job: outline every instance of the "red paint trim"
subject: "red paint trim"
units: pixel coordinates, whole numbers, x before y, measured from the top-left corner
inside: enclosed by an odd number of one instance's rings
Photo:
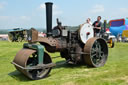
[[[123,20],[124,23],[122,24],[125,25],[125,19],[115,19],[117,20],[111,20],[110,19],[109,24],[111,27],[111,22],[116,21],[122,21]]]

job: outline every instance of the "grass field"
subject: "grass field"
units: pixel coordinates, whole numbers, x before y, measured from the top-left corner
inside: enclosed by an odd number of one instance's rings
[[[55,58],[54,57],[53,62],[57,62],[57,66],[53,68],[50,74],[47,78],[39,80],[34,81],[30,80],[23,75],[15,69],[13,65],[10,63],[14,58],[14,57],[18,51],[22,48],[23,43],[12,43],[4,41],[0,41],[0,85],[128,85],[128,44],[126,43],[116,43],[115,48],[110,48],[109,51],[108,61],[104,67],[96,68],[88,68],[85,66],[84,65],[82,66],[69,65],[64,62],[64,59],[60,58]],[[54,53],[56,54],[51,54],[53,57],[58,56],[59,56],[59,53]]]

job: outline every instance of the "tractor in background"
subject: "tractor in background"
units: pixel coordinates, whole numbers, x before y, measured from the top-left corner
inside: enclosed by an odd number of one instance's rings
[[[27,41],[27,29],[17,28],[13,28],[15,29],[9,30],[8,35],[8,40],[11,42],[18,42]]]
[[[105,39],[108,45],[108,47],[113,48],[114,48],[115,44],[115,39],[117,38],[113,35],[112,34],[109,29],[108,27],[107,29],[107,22],[108,21],[104,20],[104,24],[102,25],[104,25],[101,31],[99,36],[104,39]]]

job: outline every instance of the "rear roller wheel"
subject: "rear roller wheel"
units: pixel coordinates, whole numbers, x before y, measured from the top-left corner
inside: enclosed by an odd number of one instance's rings
[[[84,47],[84,52],[87,53],[83,56],[84,60],[84,61],[88,66],[93,67],[99,67],[104,66],[105,62],[106,64],[108,53],[108,49],[107,44],[104,39],[100,38],[90,38],[87,42],[85,46]]]
[[[14,62],[19,65],[23,67],[27,67],[36,66],[38,64],[38,60],[36,51],[35,50],[27,49],[22,49],[22,50],[18,52],[13,62]],[[22,69],[18,67],[15,65],[16,69],[23,73],[28,77],[33,80],[36,80],[44,78],[50,73],[51,69],[51,67],[49,68],[42,69],[44,68],[40,69],[28,69],[30,70],[26,69]],[[43,64],[47,64],[52,62],[52,61],[49,55],[48,55],[45,51],[44,56]]]

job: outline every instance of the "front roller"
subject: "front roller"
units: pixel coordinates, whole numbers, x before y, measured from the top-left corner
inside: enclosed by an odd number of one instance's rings
[[[24,74],[31,79],[34,80],[40,79],[45,77],[49,74],[51,70],[54,65],[52,62],[52,61],[49,55],[45,52],[43,53],[42,51],[43,55],[37,54],[39,53],[38,50],[40,49],[32,49],[33,47],[34,46],[30,46],[28,49],[27,47],[20,50],[16,55],[12,63],[16,68],[17,70]],[[29,48],[31,47],[31,49]]]
[[[86,43],[83,50],[84,50],[85,54],[83,55],[84,61],[88,66],[93,67],[99,67],[104,66],[105,62],[106,64],[108,53],[108,48],[107,44],[105,40],[101,38],[99,38],[93,37],[95,38],[90,38]]]

